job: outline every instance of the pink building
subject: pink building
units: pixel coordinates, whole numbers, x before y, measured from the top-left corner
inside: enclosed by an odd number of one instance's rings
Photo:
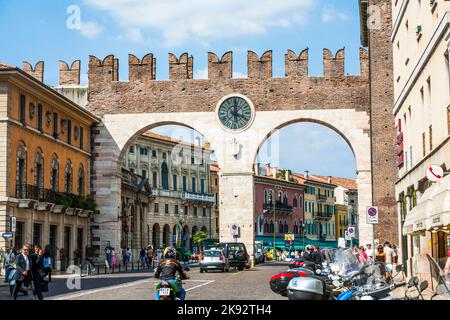
[[[254,214],[255,222],[255,235],[257,240],[261,237],[273,236],[274,230],[277,236],[277,241],[284,241],[284,234],[288,233],[292,233],[297,237],[302,236],[302,224],[304,217],[304,196],[305,186],[296,182],[292,179],[289,171],[279,171],[275,169],[277,173],[271,172],[272,176],[267,175],[263,176],[255,176],[254,180],[255,202],[255,210]],[[281,175],[286,179],[280,179]],[[274,218],[274,208],[275,210],[275,221]]]

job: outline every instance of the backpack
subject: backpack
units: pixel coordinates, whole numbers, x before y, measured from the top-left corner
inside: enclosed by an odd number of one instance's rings
[[[43,264],[44,268],[51,268],[51,257],[48,257],[44,258]]]

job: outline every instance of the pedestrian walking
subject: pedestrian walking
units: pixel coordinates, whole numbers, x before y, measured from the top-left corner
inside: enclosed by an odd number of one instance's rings
[[[128,262],[127,259],[127,251],[124,247],[122,250],[122,261],[124,269],[128,268],[127,267]]]
[[[116,251],[115,253],[115,248],[112,248],[111,253],[111,266],[112,270],[114,270],[117,262]]]
[[[374,253],[373,248],[372,250],[372,246],[371,244],[367,244],[366,246],[366,250],[365,251],[367,256],[370,261],[373,261]]]
[[[26,287],[30,286],[32,280],[31,267],[30,252],[30,248],[27,244],[22,247],[21,254],[17,255],[14,263],[16,267],[17,272],[14,274],[15,286],[13,293],[13,299],[17,301],[17,296],[23,285]]]
[[[10,272],[14,269],[10,267],[14,264],[14,263],[16,256],[16,250],[15,248],[11,248],[5,255],[4,258],[4,262],[3,267],[5,271],[5,282],[9,282],[8,281],[9,276]]]
[[[141,267],[144,268],[145,268],[145,266],[146,254],[147,254],[145,249],[142,247],[140,251],[139,262]]]
[[[360,246],[359,248],[359,252],[358,252],[360,255],[364,260],[365,261],[369,260],[368,259],[368,256],[364,247],[365,246]]]
[[[392,245],[393,253],[393,260],[392,258],[394,267],[395,269],[395,267],[398,263],[398,250],[396,245],[394,244]]]
[[[130,248],[127,248],[126,254],[127,258],[127,264],[129,264],[131,262],[133,264],[132,256],[132,252]]]
[[[145,260],[147,268],[147,269],[151,269],[153,260],[153,250],[151,246],[148,246],[147,249],[146,260]]]
[[[42,290],[45,286],[44,275],[44,263],[43,265],[44,257],[43,251],[40,246],[36,245],[33,253],[30,257],[31,263],[31,270],[32,278],[34,289],[34,294],[39,300],[43,300]],[[43,291],[47,291],[47,289]]]
[[[44,278],[48,276],[48,281],[51,282],[52,266],[52,259],[50,254],[48,251],[44,253],[43,265],[44,277]]]

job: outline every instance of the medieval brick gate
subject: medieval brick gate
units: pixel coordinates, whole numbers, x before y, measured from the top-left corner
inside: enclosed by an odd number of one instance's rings
[[[362,42],[369,50],[360,49],[361,74],[356,76],[344,75],[344,49],[340,50],[333,56],[330,50],[324,49],[324,76],[312,77],[308,75],[308,50],[303,50],[298,56],[290,49],[285,57],[286,77],[272,78],[272,51],[267,51],[260,57],[252,51],[248,52],[248,79],[232,79],[233,53],[228,51],[220,59],[216,54],[208,53],[208,80],[193,80],[193,58],[186,53],[178,57],[169,53],[170,81],[156,81],[156,61],[151,53],[140,60],[133,55],[129,55],[129,82],[119,82],[118,61],[111,55],[102,60],[91,56],[89,62],[89,110],[103,117],[103,123],[93,132],[94,150],[93,184],[100,213],[95,219],[94,238],[102,255],[104,249],[100,244],[110,241],[113,246],[120,247],[120,226],[121,170],[122,158],[133,138],[149,129],[166,124],[181,124],[195,129],[205,136],[215,150],[221,170],[220,207],[220,241],[231,241],[230,225],[237,222],[241,228],[241,239],[252,254],[254,237],[253,164],[259,148],[272,131],[294,122],[313,121],[335,129],[348,143],[356,157],[360,227],[359,233],[362,243],[371,242],[373,238],[397,242],[399,226],[395,196],[396,167],[395,126],[392,110],[393,101],[392,46],[390,39],[391,25],[391,0],[361,0]],[[240,133],[225,131],[218,122],[217,111],[218,104],[224,97],[237,94],[247,98],[254,111],[254,119],[250,126]],[[380,210],[380,224],[373,233],[365,218],[366,206],[377,205]],[[377,5],[380,16],[375,16],[379,24],[373,23],[367,9],[371,5]]]

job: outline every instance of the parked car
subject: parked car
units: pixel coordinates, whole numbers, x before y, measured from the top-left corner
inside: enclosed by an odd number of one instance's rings
[[[254,251],[255,263],[255,264],[264,263],[264,254],[263,243],[260,241],[255,241]]]
[[[222,250],[214,249],[209,250],[205,250],[200,257],[200,273],[207,272],[211,270],[219,270],[223,272],[228,272],[230,268],[228,259]]]
[[[251,261],[246,249],[245,243],[235,243],[221,243],[218,247],[222,249],[225,255],[228,259],[230,267],[237,268],[240,272],[246,268],[250,268]]]

